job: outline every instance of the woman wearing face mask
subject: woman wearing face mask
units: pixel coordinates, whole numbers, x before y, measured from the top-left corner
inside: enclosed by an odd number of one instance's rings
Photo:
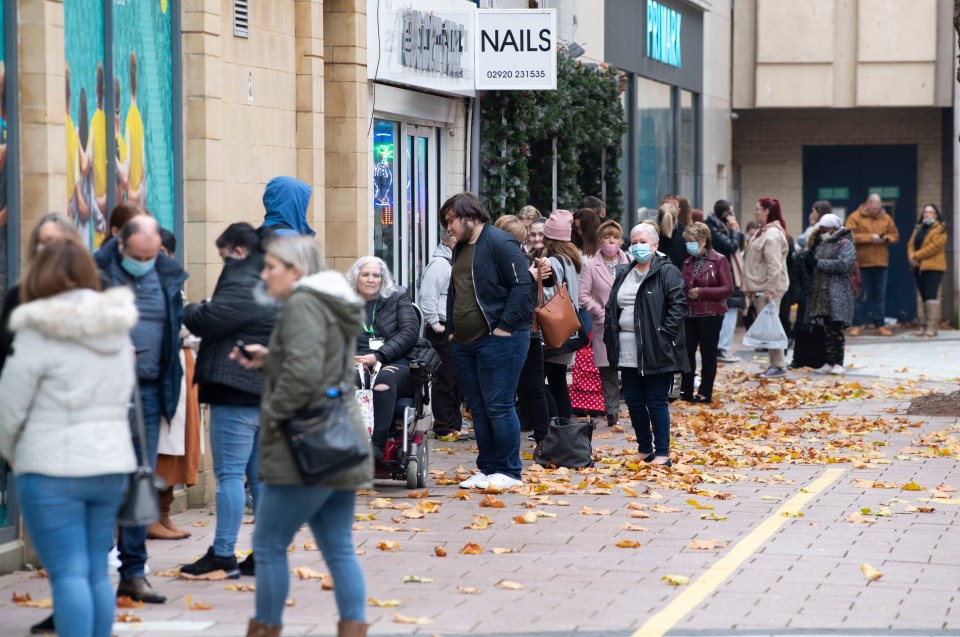
[[[683,324],[686,308],[682,273],[666,257],[658,254],[659,234],[649,224],[639,224],[631,230],[631,254],[635,260],[634,264],[619,265],[605,310],[606,325],[605,340],[609,362],[616,362],[621,374],[624,397],[637,438],[639,453],[644,461],[668,466],[672,464],[669,455],[670,423],[667,399],[674,372],[690,372],[686,351]]]
[[[917,287],[918,324],[923,328],[916,334],[931,338],[937,336],[940,317],[940,304],[938,293],[946,268],[946,260],[945,251],[947,239],[947,230],[939,209],[933,204],[926,204],[909,242],[907,246],[908,262],[915,275]]]
[[[757,201],[755,209],[755,218],[759,228],[752,234],[744,258],[743,289],[748,300],[752,302],[757,314],[770,302],[779,305],[789,286],[789,279],[787,257],[789,250],[789,239],[779,200],[771,197],[763,197]],[[767,378],[776,378],[787,375],[783,349],[769,349],[770,365],[760,376]]]
[[[254,303],[253,291],[260,283],[266,246],[275,236],[269,226],[255,229],[249,223],[233,223],[216,239],[216,246],[225,264],[210,300],[185,306],[184,324],[190,332],[202,339],[196,366],[195,381],[199,386],[200,403],[210,405],[210,442],[217,488],[216,507],[216,529],[213,542],[206,554],[193,563],[181,567],[181,572],[196,576],[223,569],[231,577],[255,574],[253,554],[238,565],[234,552],[246,502],[244,483],[245,476],[256,508],[262,488],[259,472],[260,403],[264,379],[255,371],[245,369],[227,358],[239,340],[247,344],[266,345],[276,323],[277,305]]]
[[[27,265],[25,272],[39,253],[47,246],[56,241],[64,240],[77,242],[84,245],[76,226],[64,215],[60,213],[51,213],[43,216],[35,225],[27,242]],[[2,370],[6,359],[9,354],[13,340],[13,335],[9,330],[10,317],[13,311],[20,303],[20,284],[16,283],[7,290],[0,315],[0,370]]]
[[[691,371],[682,375],[680,398],[690,402],[710,404],[713,397],[713,387],[716,375],[719,336],[727,309],[726,299],[733,293],[733,284],[730,267],[725,257],[711,249],[711,231],[705,223],[693,222],[684,230],[685,248],[689,256],[683,263],[683,278],[688,310],[685,322],[686,350]],[[699,347],[701,355],[701,380],[697,394],[693,395],[694,373],[696,366],[696,352]]]
[[[823,327],[826,363],[815,371],[819,374],[844,375],[844,330],[852,324],[854,316],[854,298],[852,277],[856,263],[856,253],[851,230],[844,227],[839,217],[831,213],[820,218],[818,236],[815,241],[813,258],[808,260],[814,266],[809,300],[807,304],[807,320]]]
[[[584,266],[580,276],[580,287],[579,298],[581,306],[591,313],[593,324],[591,341],[593,360],[599,374],[607,425],[612,426],[618,424],[620,393],[619,380],[616,361],[609,361],[604,343],[607,330],[604,308],[609,298],[618,266],[627,264],[629,260],[627,256],[620,248],[622,241],[622,228],[616,221],[610,220],[600,225],[599,233],[601,245],[599,255]]]

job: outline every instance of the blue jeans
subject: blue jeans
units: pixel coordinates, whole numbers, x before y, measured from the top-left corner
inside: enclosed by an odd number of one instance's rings
[[[17,493],[27,531],[33,542],[39,558],[48,572],[53,594],[55,623],[59,637],[109,637],[114,619],[115,596],[108,574],[107,556],[113,544],[113,534],[117,517],[130,478],[126,473],[74,478],[56,477],[34,474],[22,474],[16,480]]]
[[[888,269],[884,267],[863,267],[861,271],[861,290],[855,301],[855,313],[854,324],[858,326],[871,324],[875,327],[883,327],[885,320],[885,297]]]
[[[352,539],[356,495],[354,490],[336,490],[321,486],[267,484],[263,488],[256,512],[256,523],[253,539],[253,547],[256,558],[256,620],[269,625],[280,625],[289,590],[290,573],[288,563],[288,548],[295,534],[304,522],[308,523],[335,584],[334,592],[341,621],[365,621],[365,578],[356,555]]]
[[[144,576],[144,569],[147,558],[146,542],[147,526],[139,527],[121,527],[118,534],[118,546],[121,565],[119,571],[122,581]],[[142,400],[148,459],[150,467],[156,469],[161,415],[161,405],[158,383],[141,384],[140,389]],[[142,462],[139,441],[134,446],[138,462]]]
[[[740,310],[737,308],[731,308],[725,313],[719,337],[718,350],[727,354],[731,353],[734,335]]]
[[[241,526],[245,504],[244,475],[250,488],[255,511],[262,485],[259,475],[259,437],[260,417],[259,408],[227,405],[210,405],[210,435],[214,474],[217,481],[216,506],[216,528],[213,546],[215,555],[226,557],[233,555],[239,530]]]
[[[641,455],[646,455],[652,452],[659,456],[669,456],[670,422],[667,400],[674,374],[670,373],[641,375],[636,368],[621,368],[621,376],[624,399],[627,405],[632,424],[637,437],[638,450]]]
[[[501,473],[520,480],[522,468],[519,455],[520,443],[520,423],[516,412],[514,399],[521,370],[525,362],[529,346],[530,334],[528,330],[521,330],[509,336],[488,335],[476,342],[468,345],[452,342],[452,353],[458,378],[467,404],[471,412],[478,450],[477,465],[480,471],[487,475]]]

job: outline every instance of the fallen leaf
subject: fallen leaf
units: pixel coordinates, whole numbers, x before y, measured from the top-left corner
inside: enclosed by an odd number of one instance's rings
[[[175,578],[179,576],[180,572],[180,567],[175,567],[173,568],[158,572],[153,575],[156,577],[160,577]]]
[[[393,507],[392,499],[388,498],[376,498],[368,503],[368,507],[372,509],[389,509]]]
[[[800,518],[804,517],[804,513],[800,512],[783,511],[782,513],[781,511],[781,516],[785,517]]]
[[[334,590],[334,581],[332,575],[324,574],[321,579],[321,590]]]
[[[521,516],[514,516],[511,521],[515,524],[533,524],[537,522],[538,516],[533,512],[528,512]]]
[[[479,593],[481,589],[475,587],[457,586],[456,591],[461,594],[475,594]]]
[[[410,519],[421,519],[425,517],[425,513],[414,509],[408,509],[403,511],[402,511],[401,515],[405,518]]]
[[[493,522],[487,515],[478,514],[473,516],[473,521],[470,525],[464,528],[474,530],[483,530],[488,528]]]
[[[225,586],[225,590],[236,592],[255,592],[255,585],[233,584]]]
[[[403,583],[411,583],[426,584],[433,583],[433,578],[426,577],[414,575],[407,575],[402,578]]]
[[[438,513],[440,510],[440,503],[432,500],[425,500],[418,503],[415,510],[425,513]]]
[[[129,596],[118,596],[116,600],[116,607],[129,609],[130,608],[139,608],[143,606],[143,601],[135,601]]]
[[[661,581],[665,581],[669,584],[675,586],[680,586],[688,584],[690,579],[688,576],[678,575],[665,575],[661,577]]]
[[[617,528],[621,530],[635,531],[644,532],[649,530],[642,526],[626,523]]]
[[[711,505],[704,505],[700,504],[697,500],[691,498],[685,500],[686,503],[698,510],[713,510],[715,507]]]
[[[495,585],[499,588],[507,590],[520,590],[525,587],[521,584],[516,582],[505,580],[501,580]]]
[[[505,508],[505,503],[497,499],[495,495],[486,495],[480,503],[480,507],[497,508]]]
[[[116,615],[115,620],[116,623],[142,623],[143,620],[139,617],[129,612],[124,612]]]
[[[387,532],[399,532],[405,530],[398,526],[393,526],[381,524],[371,524],[368,529],[372,531]]]
[[[644,511],[630,511],[630,517],[636,519],[647,519],[652,516]]]
[[[724,516],[720,516],[714,513],[709,514],[701,514],[700,517],[701,520],[722,521],[728,520],[728,517]]]
[[[414,499],[418,499],[425,498],[429,497],[429,489],[425,489],[421,491],[413,491],[409,492],[407,497]]]
[[[464,501],[472,499],[473,496],[472,493],[466,490],[459,490],[448,497],[460,500],[464,500]]]
[[[288,598],[285,602],[285,607],[292,607],[296,606],[296,602],[297,603],[295,598]]]
[[[178,578],[180,579],[192,581],[219,581],[228,579],[228,575],[225,570],[220,569],[199,575],[195,575],[181,572],[178,573]]]
[[[856,524],[873,524],[877,521],[865,517],[862,513],[852,513],[847,519],[847,521]]]
[[[378,550],[393,552],[398,551],[401,545],[397,542],[382,540],[377,545]]]
[[[883,576],[883,573],[879,571],[869,564],[867,563],[863,563],[860,568],[861,573],[870,581],[875,581],[879,579]]]
[[[434,554],[438,557],[445,557],[448,555],[447,552],[443,546],[435,546],[434,550]]]
[[[185,605],[191,610],[202,611],[206,611],[214,609],[211,603],[205,602],[192,602],[192,596],[187,596],[185,599]]]
[[[325,574],[308,567],[299,567],[292,569],[292,572],[298,576],[302,580],[309,580],[322,579]]]
[[[670,507],[658,504],[658,505],[653,506],[650,510],[655,512],[666,513],[680,512],[679,508]]]
[[[359,522],[362,521],[371,521],[376,519],[376,515],[371,513],[359,513],[355,515],[355,521]]]
[[[719,548],[723,548],[727,546],[728,542],[714,539],[702,540],[693,539],[687,546],[688,548],[700,550],[715,550]]]
[[[614,545],[621,548],[640,548],[641,544],[639,542],[632,540],[621,540]]]
[[[398,607],[401,605],[401,601],[396,599],[380,600],[373,597],[368,597],[367,601],[370,606],[376,607],[387,608]]]
[[[208,520],[198,520],[193,522],[192,521],[192,526],[200,528],[208,526],[209,522]]]
[[[515,553],[519,553],[521,549],[515,548],[492,548],[491,552],[498,555]]]
[[[901,486],[901,490],[914,491],[920,491],[925,490],[925,488],[913,481],[911,481]]]
[[[318,550],[318,545],[314,542],[306,542],[301,545],[304,550],[308,550],[309,551],[314,550]]]
[[[460,550],[460,554],[471,555],[477,555],[481,554],[484,550],[483,546],[473,543],[466,543]]]
[[[424,625],[432,623],[433,620],[427,617],[410,617],[400,614],[394,614],[391,618],[393,622],[403,624]]]
[[[11,600],[17,607],[23,607],[47,609],[52,608],[53,603],[51,598],[42,598],[34,601],[29,593],[23,594],[13,593]]]
[[[920,507],[916,507],[916,512],[921,513],[931,513],[935,512],[935,508],[933,507],[926,506],[922,506]]]
[[[611,510],[607,509],[595,510],[589,507],[585,506],[579,511],[579,514],[584,515],[595,515],[604,516],[611,515]]]

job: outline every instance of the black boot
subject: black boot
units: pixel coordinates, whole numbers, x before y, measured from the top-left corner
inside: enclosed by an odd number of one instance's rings
[[[56,632],[54,621],[54,616],[50,615],[48,618],[32,626],[30,630],[31,634],[55,634]]]
[[[237,563],[236,557],[232,554],[228,556],[222,556],[216,555],[213,551],[213,547],[210,547],[205,555],[191,564],[185,565],[180,568],[180,573],[195,576],[199,576],[216,571],[223,570],[229,579],[236,579],[240,577],[241,573]]]
[[[254,554],[251,552],[243,561],[239,563],[239,570],[241,575],[248,576],[255,576],[255,561]]]

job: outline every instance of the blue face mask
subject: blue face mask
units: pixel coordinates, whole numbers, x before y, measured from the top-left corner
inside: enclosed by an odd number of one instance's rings
[[[701,249],[698,242],[685,242],[685,246],[688,253],[692,256],[696,256],[700,253]]]
[[[139,278],[147,274],[155,268],[156,258],[150,259],[149,261],[143,262],[125,256],[122,260],[121,267],[129,274],[135,278]]]
[[[640,263],[647,263],[652,259],[653,255],[652,247],[648,244],[635,244],[630,247],[631,255]]]
[[[923,219],[923,224],[927,226],[929,226],[933,225],[936,221],[935,217],[934,219]]]

